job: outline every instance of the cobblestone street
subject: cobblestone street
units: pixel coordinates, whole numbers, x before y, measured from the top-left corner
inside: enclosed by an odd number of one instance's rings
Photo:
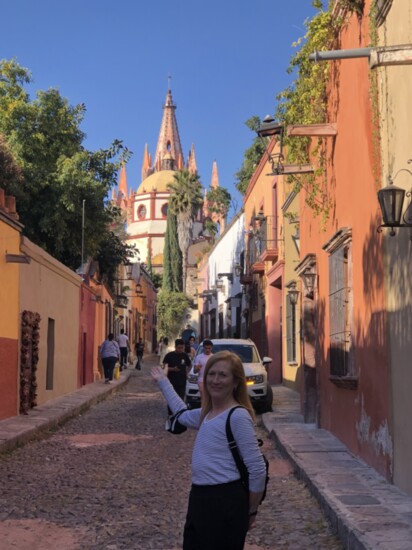
[[[148,374],[150,361],[145,362],[142,372],[133,371],[129,382],[119,391],[83,415],[68,422],[59,430],[1,457],[0,480],[0,550],[39,550],[72,549],[103,550],[172,550],[181,548],[182,533],[190,484],[190,462],[194,433],[188,432],[177,437],[167,433],[163,430],[166,408],[160,393]],[[258,434],[265,440],[264,451],[270,461],[270,480],[267,497],[259,512],[258,527],[248,535],[246,549],[337,550],[342,548],[325,521],[318,505],[303,484],[294,477],[289,462],[282,458],[262,427]]]

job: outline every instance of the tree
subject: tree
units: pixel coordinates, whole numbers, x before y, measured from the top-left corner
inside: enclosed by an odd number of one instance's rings
[[[251,146],[245,151],[244,158],[241,169],[235,174],[236,182],[236,187],[241,194],[245,194],[251,178],[265,151],[265,147],[264,146],[257,136],[256,136]],[[251,130],[255,132],[260,125],[260,120],[258,116],[253,116],[245,122],[246,126]]]
[[[20,168],[17,163],[15,158],[11,152],[9,146],[4,138],[0,133],[0,188],[8,188],[14,183],[21,184],[22,180],[22,173]]]
[[[167,335],[169,339],[174,339],[180,332],[185,320],[185,316],[189,306],[189,301],[185,294],[181,293],[162,290],[159,296],[157,307],[158,321],[158,333],[160,334]]]
[[[209,211],[217,214],[223,218],[226,218],[229,208],[231,201],[231,196],[229,192],[224,188],[219,186],[219,187],[209,189],[206,196],[208,203],[208,207]]]
[[[167,186],[171,194],[169,204],[169,208],[174,215],[175,213],[177,220],[177,229],[179,246],[182,253],[183,261],[183,290],[186,285],[187,259],[188,249],[193,237],[193,227],[195,218],[199,209],[203,205],[202,188],[198,174],[192,174],[186,169],[174,173],[174,181]]]
[[[58,90],[39,91],[33,102],[23,87],[32,81],[28,70],[19,66],[15,60],[1,60],[0,65],[0,131],[4,136],[9,150],[14,157],[22,178],[6,178],[5,190],[16,197],[18,211],[26,235],[33,241],[70,268],[77,269],[81,262],[82,238],[84,234],[84,256],[94,258],[100,254],[105,242],[110,241],[112,226],[120,214],[110,204],[107,198],[110,188],[117,183],[117,174],[121,163],[129,158],[129,151],[116,139],[109,148],[92,152],[85,149],[82,144],[85,136],[80,128],[86,109],[83,103],[72,107],[60,94]],[[85,226],[82,232],[82,214],[83,200],[85,205]],[[127,251],[114,247],[120,254],[117,258],[119,262]]]
[[[163,259],[163,283],[162,287],[165,291],[176,292],[180,292],[184,289],[182,284],[183,278],[182,253],[179,246],[177,232],[177,221],[176,216],[168,207],[167,218],[167,226],[165,236]]]

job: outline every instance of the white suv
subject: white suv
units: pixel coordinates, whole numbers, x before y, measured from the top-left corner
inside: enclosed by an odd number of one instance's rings
[[[220,351],[230,351],[238,355],[242,360],[245,373],[249,396],[255,409],[260,413],[271,411],[272,409],[273,394],[272,389],[267,380],[267,372],[265,366],[273,360],[267,356],[261,359],[255,344],[249,339],[212,339],[213,346],[212,353],[216,353]],[[198,375],[194,373],[193,366],[189,373],[186,385],[186,403],[192,407],[200,406],[201,399],[197,381]],[[196,354],[197,355],[203,352],[203,347],[201,343]],[[196,365],[196,357],[192,363]]]

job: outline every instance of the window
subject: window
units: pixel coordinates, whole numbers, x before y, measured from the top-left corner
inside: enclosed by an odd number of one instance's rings
[[[292,303],[289,295],[287,293],[286,298],[286,328],[287,350],[287,362],[291,364],[296,364],[296,348],[297,344],[296,323],[296,304]]]
[[[140,205],[138,208],[138,217],[139,219],[143,219],[146,218],[147,210],[145,205]]]
[[[352,307],[351,255],[351,229],[345,228],[338,232],[324,248],[329,252],[329,301],[330,369],[331,381],[334,377],[355,379],[353,367],[351,327]]]
[[[161,212],[163,217],[166,218],[167,218],[168,206],[168,205],[166,202],[161,208]]]
[[[376,22],[377,26],[379,26],[383,24],[390,9],[392,5],[393,1],[394,0],[376,0],[375,5],[376,3]]]

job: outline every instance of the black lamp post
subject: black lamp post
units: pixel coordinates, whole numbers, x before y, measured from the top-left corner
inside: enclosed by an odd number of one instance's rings
[[[380,233],[384,227],[390,228],[390,235],[393,236],[397,233],[394,228],[398,228],[407,227],[412,228],[412,203],[409,204],[403,216],[402,215],[405,195],[411,198],[411,191],[407,192],[402,188],[395,186],[392,178],[388,175],[388,185],[378,191],[378,199],[381,210],[384,223],[379,226],[377,230]],[[405,171],[412,175],[412,172],[406,169],[402,169],[394,176],[396,177],[400,171]]]

